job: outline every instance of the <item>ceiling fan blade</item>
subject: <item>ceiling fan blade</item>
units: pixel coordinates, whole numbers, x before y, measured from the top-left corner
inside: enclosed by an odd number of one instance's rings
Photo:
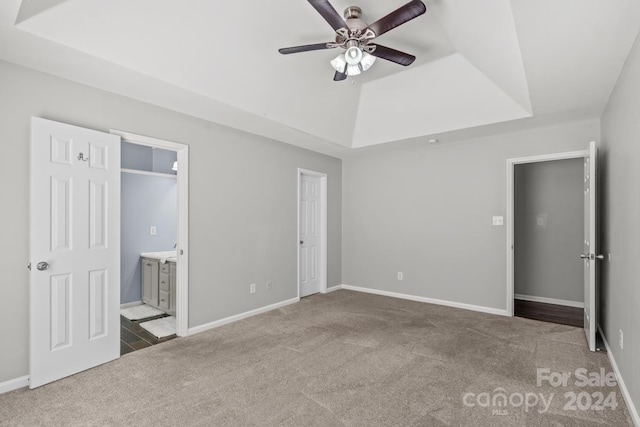
[[[346,73],[341,73],[338,71],[336,71],[334,77],[333,81],[341,81],[346,79],[347,77]]]
[[[405,66],[411,65],[415,61],[416,57],[412,55],[384,46],[376,44],[369,44],[369,46],[373,45],[376,49],[370,54],[377,57],[383,59]]]
[[[278,51],[282,54],[288,54],[304,52],[318,50],[329,49],[334,47],[332,46],[328,46],[328,43],[318,43],[316,44],[304,45],[284,48],[280,48]]]
[[[426,5],[420,0],[413,0],[394,11],[370,25],[368,28],[372,30],[377,37],[389,31],[394,28],[403,24],[425,13],[426,11]]]
[[[309,2],[331,26],[335,31],[341,28],[348,28],[345,22],[343,19],[334,8],[327,0],[308,0]]]

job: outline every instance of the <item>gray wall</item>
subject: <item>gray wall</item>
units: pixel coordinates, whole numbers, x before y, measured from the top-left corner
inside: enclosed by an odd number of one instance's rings
[[[343,279],[345,284],[500,309],[506,309],[506,234],[504,226],[492,226],[492,216],[506,214],[506,159],[533,155],[586,149],[590,140],[598,139],[600,132],[598,119],[456,143],[426,144],[406,149],[400,148],[384,151],[363,151],[361,156],[343,160]],[[404,280],[397,281],[397,271],[404,272]]]
[[[583,261],[578,257],[583,250],[584,203],[583,198],[583,158],[515,165],[514,179],[514,285],[516,294],[564,300],[576,302],[584,302],[583,274]]]
[[[636,408],[640,410],[640,307],[640,186],[640,168],[638,164],[640,157],[640,39],[637,39],[607,106],[602,118],[602,143],[600,153],[600,183],[602,231],[601,253],[611,253],[611,261],[601,263],[601,312],[600,323]],[[620,349],[618,342],[619,330],[624,331],[624,349]]]
[[[107,132],[113,128],[190,145],[190,240],[189,327],[195,326],[292,298],[297,297],[297,167],[328,173],[328,202],[329,286],[341,284],[341,161],[336,159],[252,135],[4,62],[0,62],[0,133],[5,161],[0,171],[3,184],[0,191],[3,208],[0,212],[0,260],[2,273],[0,307],[0,330],[3,342],[0,358],[0,382],[28,375],[28,271],[26,267],[29,262],[29,125],[31,115]],[[253,282],[258,283],[258,293],[250,295],[248,285]],[[273,280],[273,290],[265,291],[266,280]]]
[[[129,169],[152,172],[153,170],[153,158],[152,147],[129,143],[125,142],[121,142],[121,168],[125,169]]]
[[[134,174],[123,172],[121,178],[121,304],[141,301],[141,277],[140,252],[164,251],[173,250],[177,237],[177,182],[175,178]],[[157,235],[150,235],[150,226],[155,226]]]

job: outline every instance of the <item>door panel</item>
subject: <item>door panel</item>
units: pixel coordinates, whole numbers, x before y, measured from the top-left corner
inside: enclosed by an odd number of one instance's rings
[[[72,224],[70,219],[71,205],[71,197],[72,179],[68,177],[59,177],[51,176],[51,231],[50,244],[51,251],[70,250],[71,239],[70,237]]]
[[[106,225],[107,214],[106,210],[107,206],[107,200],[108,191],[106,182],[101,182],[89,181],[89,188],[89,247],[91,250],[100,249],[105,249],[108,247],[107,242],[107,223]]]
[[[70,344],[71,329],[70,328],[71,300],[71,274],[64,274],[62,275],[51,276],[50,282],[51,335],[51,350],[57,350]]]
[[[93,339],[101,337],[107,332],[107,327],[106,323],[107,315],[107,270],[89,271],[89,328],[89,338]]]
[[[30,388],[36,387],[119,357],[119,316],[120,294],[119,273],[120,165],[120,139],[116,136],[33,117],[31,127],[31,209],[30,242],[32,269],[30,275]]]

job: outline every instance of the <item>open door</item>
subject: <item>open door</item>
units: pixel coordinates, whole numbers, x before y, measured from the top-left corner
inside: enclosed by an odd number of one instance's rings
[[[30,250],[31,263],[30,282],[30,389],[39,386],[118,358],[120,350],[119,306],[120,302],[119,267],[120,245],[120,136],[113,135],[32,117],[31,129]]]
[[[585,157],[584,164],[584,249],[581,255],[584,265],[584,328],[590,351],[596,351],[596,332],[598,324],[597,319],[597,282],[596,267],[597,261],[603,259],[603,255],[598,254],[597,227],[597,165],[597,150],[595,145],[595,141],[590,141],[589,155]]]

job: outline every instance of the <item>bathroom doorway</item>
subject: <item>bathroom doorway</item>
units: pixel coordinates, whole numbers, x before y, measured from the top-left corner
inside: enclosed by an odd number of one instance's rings
[[[188,334],[188,266],[187,241],[188,147],[185,145],[117,131],[111,131],[121,137],[121,355]]]

